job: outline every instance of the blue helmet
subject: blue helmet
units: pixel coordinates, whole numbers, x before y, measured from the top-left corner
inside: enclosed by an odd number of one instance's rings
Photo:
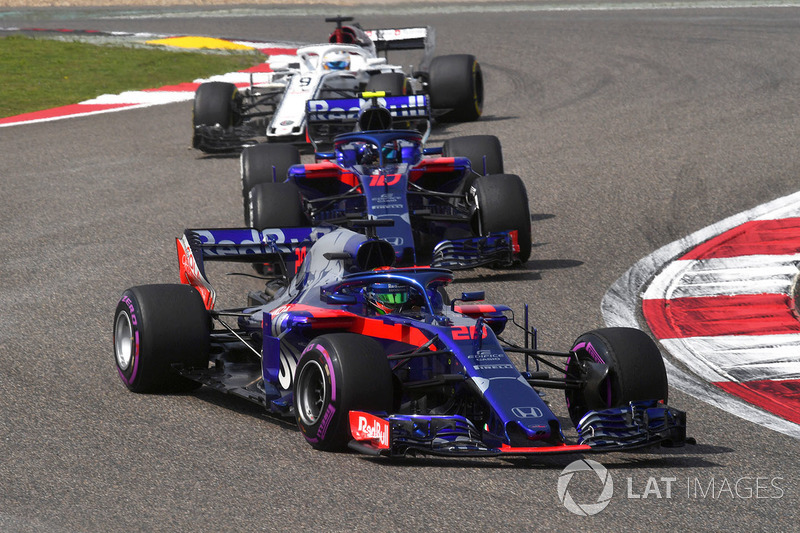
[[[325,70],[349,70],[350,64],[350,55],[346,52],[330,52],[323,57],[323,66]]]

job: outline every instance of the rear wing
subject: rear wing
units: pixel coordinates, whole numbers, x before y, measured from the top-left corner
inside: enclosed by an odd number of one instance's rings
[[[391,127],[402,129],[416,129],[428,135],[430,128],[430,107],[427,95],[385,96],[384,92],[362,93],[361,98],[346,98],[310,100],[306,102],[306,122],[309,139],[316,149],[318,143],[326,142],[330,143],[336,135],[355,131],[365,110],[377,108],[386,109],[391,116]]]
[[[423,71],[427,71],[435,49],[435,31],[433,27],[423,27],[387,29],[379,29],[363,30],[366,34],[374,43],[377,51],[386,53],[391,50],[415,50],[420,49],[424,50],[424,55],[419,66],[419,70]]]
[[[213,309],[216,295],[214,290],[207,278],[204,267],[205,261],[225,261],[272,264],[277,263],[283,265],[286,273],[292,275],[297,272],[308,250],[320,238],[336,228],[332,226],[280,228],[260,230],[250,228],[232,229],[187,229],[181,238],[176,239],[181,282],[195,287],[202,296],[207,309]]]
[[[435,31],[433,27],[428,26],[426,27],[402,28],[368,29],[364,31],[374,43],[377,51],[392,50],[398,50],[421,49],[433,48],[435,45]]]

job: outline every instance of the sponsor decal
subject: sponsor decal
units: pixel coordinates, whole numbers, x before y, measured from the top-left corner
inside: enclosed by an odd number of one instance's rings
[[[321,441],[325,440],[325,436],[336,409],[332,404],[329,404],[327,409],[323,416],[317,431],[317,438]]]
[[[498,361],[502,360],[506,357],[505,354],[497,353],[492,353],[491,350],[479,350],[474,354],[468,356],[469,359],[473,359],[477,361]]]
[[[380,448],[388,449],[390,446],[390,427],[389,422],[379,417],[366,413],[352,411],[350,415],[351,434],[355,440],[362,441],[368,440],[374,442]]]
[[[358,99],[324,100],[312,100],[308,102],[307,106],[309,120],[318,121],[356,120],[362,108],[367,104],[368,100]],[[381,107],[388,109],[394,117],[427,117],[427,102],[424,95],[410,95],[397,97],[377,98],[377,104]]]
[[[512,412],[516,417],[521,418],[542,418],[543,414],[540,408],[529,406],[525,407],[516,407],[512,408]]]
[[[382,237],[382,239],[388,242],[394,247],[398,247],[403,245],[404,241],[405,240],[401,237]]]
[[[486,365],[474,365],[474,369],[487,370],[495,370],[508,369],[515,368],[513,364],[490,364]]]
[[[131,323],[135,326],[138,325],[134,307],[132,300],[128,296],[124,295],[121,299],[122,302],[126,304],[129,310],[129,314],[131,319]]]
[[[287,351],[288,350],[281,349],[280,356],[280,369],[278,379],[280,387],[285,390],[291,389],[297,364],[297,360],[295,359],[294,355]]]
[[[384,193],[379,196],[373,198],[374,203],[389,203],[399,201],[399,197],[393,193],[389,192],[390,193]]]

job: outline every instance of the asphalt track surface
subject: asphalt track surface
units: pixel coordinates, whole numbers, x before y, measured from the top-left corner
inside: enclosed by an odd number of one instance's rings
[[[269,418],[253,405],[206,391],[177,396],[139,396],[126,391],[115,375],[111,345],[112,315],[121,291],[132,285],[178,281],[174,239],[184,228],[239,225],[241,213],[237,158],[205,157],[189,148],[191,102],[0,129],[0,235],[4,246],[0,277],[0,529],[9,531],[236,530],[567,530],[795,530],[798,518],[799,449],[797,439],[762,428],[671,389],[670,403],[688,412],[690,433],[700,444],[677,450],[590,456],[608,469],[616,486],[608,507],[590,518],[573,515],[560,503],[556,487],[561,471],[577,457],[469,460],[412,459],[394,462],[312,451],[292,425]],[[482,64],[488,88],[483,120],[436,130],[434,140],[465,134],[490,133],[502,138],[507,169],[526,181],[533,218],[534,252],[524,270],[459,274],[457,289],[486,289],[489,300],[519,308],[528,302],[544,349],[566,349],[578,334],[603,325],[599,304],[609,286],[636,261],[664,245],[729,216],[797,191],[797,95],[800,91],[800,8],[533,11],[418,15],[360,16],[365,28],[430,24],[436,28],[438,53],[475,53]],[[217,17],[57,18],[52,11],[43,19],[0,17],[0,25],[130,31],[314,43],[328,32],[321,16]],[[600,493],[596,475],[575,476],[568,486],[574,501],[594,502]],[[549,392],[555,411],[563,411],[560,394]]]

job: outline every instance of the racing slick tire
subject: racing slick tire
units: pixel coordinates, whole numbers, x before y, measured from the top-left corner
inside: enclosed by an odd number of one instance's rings
[[[632,401],[653,399],[667,401],[668,397],[667,375],[662,357],[656,344],[645,332],[634,328],[614,327],[593,330],[578,337],[570,351],[576,355],[568,357],[566,368],[567,378],[580,376],[580,361],[588,361],[608,365],[608,374],[600,383],[588,384],[580,390],[569,389],[565,391],[570,418],[576,426],[587,411],[623,406]]]
[[[225,82],[207,82],[200,85],[195,93],[193,111],[193,137],[192,146],[200,149],[201,139],[196,132],[197,126],[214,126],[218,124],[223,128],[227,128],[241,124],[242,119],[241,114],[242,97],[237,88],[234,84]]]
[[[210,317],[197,290],[186,284],[163,284],[132,287],[124,292],[116,308],[113,335],[115,361],[120,378],[128,389],[136,393],[157,392],[177,392],[193,390],[201,385],[180,376],[172,365],[180,364],[188,368],[207,368],[210,350]]]
[[[308,225],[308,220],[303,210],[300,192],[296,184],[289,182],[281,183],[262,183],[252,188],[246,203],[249,207],[249,219],[252,223],[251,227],[260,231],[267,228],[296,227]]]
[[[477,120],[482,114],[484,99],[484,88],[482,72],[479,64],[473,55],[462,54],[435,57],[431,62],[428,74],[428,90],[432,110],[444,111],[442,115],[437,115],[438,120],[444,122],[464,122]]]
[[[364,92],[384,92],[391,96],[403,96],[412,93],[407,77],[402,73],[379,73],[371,76],[367,82]]]
[[[477,208],[475,215],[480,228],[474,228],[476,234],[485,235],[492,232],[511,231],[517,231],[517,243],[519,247],[518,258],[523,264],[527,262],[530,256],[532,244],[530,214],[526,189],[520,177],[512,174],[500,174],[476,177],[468,194],[474,194],[474,201]]]
[[[352,438],[349,423],[349,410],[361,410],[375,412],[388,411],[393,406],[393,382],[388,360],[380,344],[375,339],[352,333],[335,333],[317,337],[306,348],[296,367],[293,395],[297,423],[306,440],[316,449],[332,451],[344,450]]]
[[[257,185],[264,183],[283,182],[287,179],[289,167],[300,163],[300,155],[298,150],[295,146],[288,144],[260,144],[244,148],[240,156],[240,162],[244,215],[244,222],[247,227],[251,226],[250,212],[251,208],[249,198],[251,189]]]
[[[504,173],[502,149],[499,139],[492,135],[472,135],[452,138],[445,141],[442,147],[442,156],[447,157],[464,157],[469,159],[471,167],[474,173],[467,176],[464,181],[462,190],[468,191],[477,174],[481,175],[500,174]]]

